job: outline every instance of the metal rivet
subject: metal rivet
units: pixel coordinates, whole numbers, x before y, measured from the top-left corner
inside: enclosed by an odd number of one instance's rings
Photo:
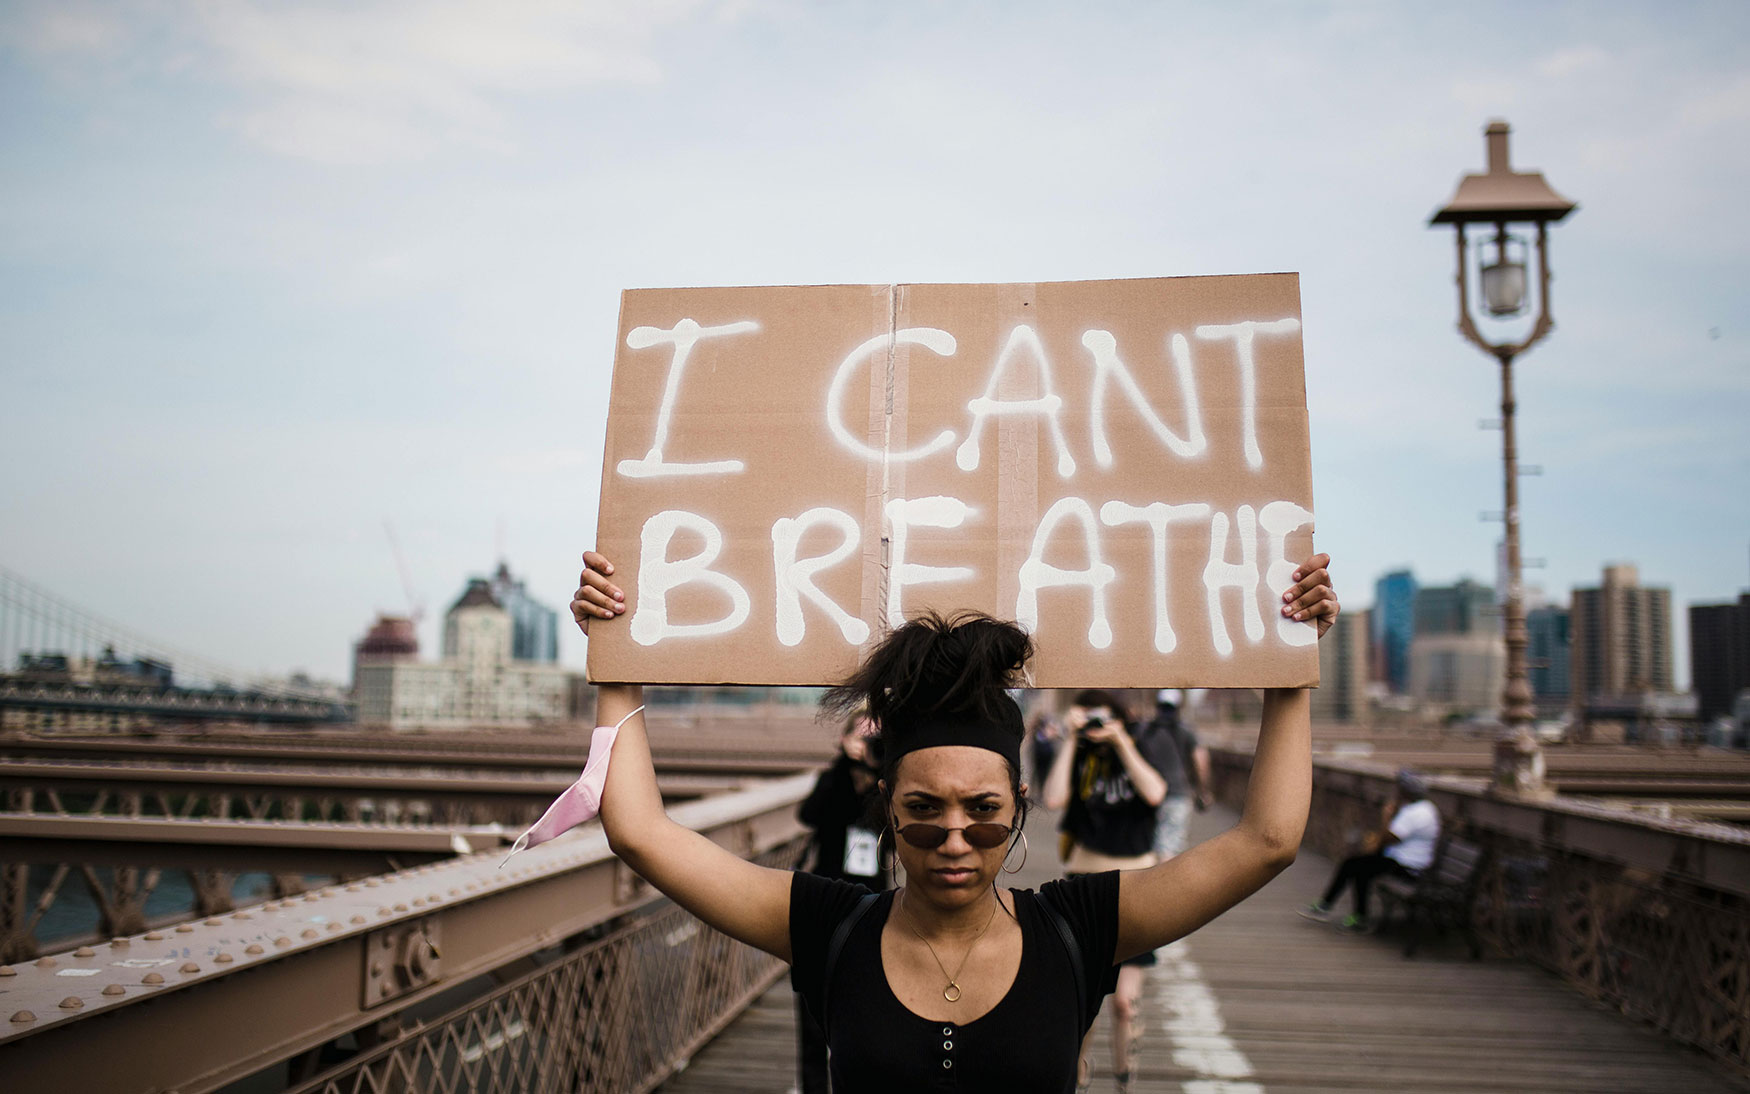
[[[280,936],[274,940],[275,947],[283,947],[291,945],[291,938],[284,936]]]
[[[58,964],[53,957],[44,956],[35,962],[36,967],[41,968],[53,968]]]
[[[111,940],[109,944],[111,948],[127,948],[130,944],[130,939],[123,937],[118,937]],[[144,937],[149,939],[153,936],[149,934]]]
[[[11,1018],[12,1023],[26,1023],[35,1021],[36,1017],[33,1012],[26,1010],[21,1010],[14,1013]]]
[[[279,906],[276,902],[270,901],[262,904],[262,909],[265,911],[273,911],[278,910]]]
[[[448,890],[448,895],[452,897],[459,896],[461,892],[461,890],[457,888],[452,888]]]
[[[252,943],[244,951],[246,955],[258,955],[264,953],[264,949],[260,944]]]
[[[313,939],[319,936],[319,932],[312,928],[308,928],[301,932],[301,937],[305,939]]]
[[[398,903],[393,906],[396,912],[407,912],[409,909],[406,903]]]
[[[142,979],[142,983],[149,985],[159,985],[164,983],[164,978],[161,973],[154,972],[146,974]]]
[[[208,926],[219,926],[223,925],[223,920],[215,917],[204,920],[204,924]]]
[[[191,962],[187,962],[178,969],[179,973],[184,974],[195,974],[201,972],[200,967],[197,963]]]
[[[120,984],[112,984],[108,985],[102,990],[102,994],[108,996],[115,996],[125,994],[125,988]]]
[[[379,887],[380,883],[377,879],[373,878],[365,881],[363,885],[367,888],[374,888]]]
[[[426,902],[424,898],[416,898],[412,902],[413,907],[423,907]]]
[[[315,892],[305,893],[304,900],[306,902],[317,902],[321,897]]]
[[[175,930],[178,933],[192,933],[195,929],[192,924],[185,923],[176,925]]]
[[[69,996],[61,1001],[59,1005],[61,1009],[65,1009],[72,1010],[82,1008],[83,1002],[79,997],[73,996]]]
[[[240,920],[248,920],[253,918],[252,913],[245,911],[240,911],[235,913],[234,918]]]
[[[0,965],[0,977],[5,977],[16,976],[17,972],[11,964]]]
[[[359,891],[364,887],[356,883],[345,885],[345,891],[350,892],[357,892]]]
[[[363,924],[367,921],[364,916],[355,914],[351,917],[350,922],[355,925]]]
[[[219,964],[226,964],[234,961],[233,956],[227,952],[221,952],[215,956],[214,961]]]
[[[342,929],[342,925],[336,921],[331,921],[326,925],[326,929],[331,932]]]
[[[95,952],[90,946],[82,946],[75,950],[73,956],[77,958],[87,958],[95,956]]]

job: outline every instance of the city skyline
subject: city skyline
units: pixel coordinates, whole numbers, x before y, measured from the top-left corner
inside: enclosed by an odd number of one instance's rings
[[[648,285],[1040,280],[1299,270],[1320,546],[1336,557],[1339,594],[1366,608],[1376,577],[1407,565],[1425,585],[1493,579],[1501,490],[1495,371],[1454,329],[1450,231],[1424,227],[1463,173],[1483,168],[1482,126],[1497,116],[1512,123],[1514,166],[1542,171],[1580,210],[1551,232],[1556,330],[1519,367],[1521,453],[1545,472],[1522,483],[1526,556],[1550,562],[1525,576],[1557,603],[1619,561],[1671,592],[1679,684],[1688,682],[1686,606],[1729,602],[1750,585],[1750,451],[1741,420],[1750,390],[1750,225],[1740,201],[1750,178],[1750,15],[1736,5],[1476,5],[1459,12],[1337,5],[1174,10],[1127,4],[1074,12],[1038,5],[819,10],[758,0],[730,4],[578,5],[477,14],[469,5],[225,6],[19,4],[0,15],[3,215],[0,322],[10,396],[0,414],[0,564],[109,619],[245,669],[341,678],[374,613],[408,608],[383,522],[396,527],[417,595],[432,604],[506,557],[537,600],[562,609],[593,533],[607,379],[620,289]],[[573,630],[560,639],[561,663],[582,664]]]

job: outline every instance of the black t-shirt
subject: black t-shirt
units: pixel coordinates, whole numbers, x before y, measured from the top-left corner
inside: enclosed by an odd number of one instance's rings
[[[1080,950],[1085,979],[1083,1013],[1077,1014],[1072,967],[1061,936],[1031,890],[1014,890],[1014,909],[1022,934],[1022,958],[1011,989],[988,1013],[967,1024],[926,1020],[905,1008],[890,989],[880,954],[880,935],[893,905],[894,893],[886,892],[848,934],[829,985],[822,983],[826,952],[836,928],[868,890],[859,885],[802,874],[793,875],[789,917],[792,953],[791,983],[818,1019],[826,993],[831,993],[829,1038],[832,1088],[838,1094],[924,1090],[1057,1094],[1073,1091],[1080,1042],[1115,983],[1114,953],[1118,918],[1118,873],[1106,872],[1051,882],[1042,887],[1069,925]]]
[[[1061,827],[1087,849],[1114,856],[1135,856],[1151,851],[1156,824],[1156,809],[1138,794],[1114,746],[1093,744],[1078,739],[1072,765],[1071,796]],[[1160,772],[1177,763],[1176,746],[1166,733],[1144,732],[1135,743],[1144,760]]]

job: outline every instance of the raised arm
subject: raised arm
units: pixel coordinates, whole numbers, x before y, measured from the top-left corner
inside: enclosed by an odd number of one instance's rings
[[[1295,859],[1304,830],[1311,799],[1310,698],[1308,689],[1270,689],[1265,692],[1260,730],[1242,816],[1237,826],[1151,869],[1122,873],[1120,884],[1119,937],[1114,960],[1122,960],[1181,938],[1258,890]],[[1338,615],[1338,602],[1328,583],[1328,556],[1316,555],[1296,570],[1295,585],[1284,594],[1283,614],[1289,618],[1315,621],[1321,638]]]
[[[669,819],[663,808],[642,713],[630,713],[643,705],[642,685],[608,685],[598,688],[597,723],[610,726],[626,719],[614,742],[602,798],[601,819],[612,851],[661,892],[714,928],[787,961],[792,958],[788,922],[791,873],[754,864]],[[571,606],[574,618],[587,634],[589,621],[608,622],[624,612],[622,591],[612,583],[613,564],[595,552],[584,553],[585,568]]]

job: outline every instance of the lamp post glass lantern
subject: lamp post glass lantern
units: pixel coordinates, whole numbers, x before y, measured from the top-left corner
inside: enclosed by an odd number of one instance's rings
[[[1455,228],[1457,251],[1458,328],[1462,336],[1498,361],[1501,379],[1506,587],[1503,621],[1507,666],[1501,713],[1502,730],[1494,752],[1494,784],[1497,791],[1525,796],[1545,795],[1543,756],[1531,728],[1536,718],[1525,658],[1528,641],[1524,611],[1517,480],[1519,476],[1512,369],[1514,359],[1548,334],[1552,328],[1547,226],[1565,218],[1577,206],[1554,191],[1539,172],[1519,172],[1510,167],[1508,145],[1509,125],[1497,119],[1486,127],[1487,171],[1463,176],[1451,201],[1431,217],[1430,225],[1451,224]],[[1521,340],[1490,341],[1478,328],[1472,313],[1466,227],[1473,224],[1491,226],[1492,234],[1479,242],[1476,261],[1481,310],[1492,319],[1510,319],[1536,307],[1530,330]],[[1530,300],[1529,251],[1525,238],[1509,234],[1509,225],[1528,225],[1534,232],[1537,269],[1535,301]]]
[[[1490,316],[1497,318],[1510,318],[1524,313],[1527,302],[1527,271],[1525,240],[1501,231],[1496,237],[1479,246],[1478,269],[1484,304]]]

